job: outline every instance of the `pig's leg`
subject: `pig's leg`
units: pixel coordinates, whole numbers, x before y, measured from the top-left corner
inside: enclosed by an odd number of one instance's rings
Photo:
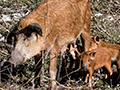
[[[50,65],[49,70],[51,81],[50,79],[51,85],[51,90],[56,90],[56,80],[55,82],[56,78],[57,66],[58,53],[59,49],[58,50],[54,48],[53,48],[51,52],[50,53]]]
[[[40,73],[41,72],[41,67],[42,67],[42,60],[41,60],[42,54],[39,54],[37,55],[34,58],[35,59],[35,65],[36,65],[35,80],[34,82],[35,83],[35,88],[37,88],[38,86],[40,86],[40,77],[37,77]],[[36,78],[37,77],[37,78]]]
[[[88,51],[89,50],[90,42],[90,37],[91,39],[90,33],[85,32],[84,31],[81,35],[83,39],[82,43],[83,42],[84,51]]]
[[[92,78],[93,70],[91,68],[89,71],[89,85],[87,86],[91,87],[92,85]]]
[[[73,69],[74,62],[75,62],[72,57],[71,55],[70,58],[70,63],[68,69],[71,70]]]

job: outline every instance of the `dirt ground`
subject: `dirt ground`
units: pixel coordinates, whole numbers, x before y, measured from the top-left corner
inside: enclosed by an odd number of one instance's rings
[[[35,67],[34,58],[32,58],[22,65],[17,66],[17,67],[12,69],[3,67],[4,62],[9,58],[10,53],[13,48],[13,46],[6,43],[6,38],[9,33],[13,28],[20,18],[24,17],[26,15],[36,7],[42,0],[0,0],[0,90],[49,90],[49,84],[50,86],[48,69],[49,65],[49,61],[47,58],[44,62],[43,67],[41,73],[41,83],[40,87],[36,88],[34,88],[34,81]],[[120,43],[120,0],[90,0],[91,8],[91,35],[93,35],[93,36],[97,34],[100,38],[102,40],[106,42],[113,43]],[[104,80],[104,74],[102,73],[102,69],[95,71],[93,77],[92,76],[93,82],[92,80],[93,87],[88,89],[87,85],[82,79],[83,74],[81,73],[83,72],[81,69],[77,70],[71,69],[73,70],[68,70],[68,68],[64,68],[64,70],[57,74],[59,76],[56,82],[59,88],[59,90],[105,90],[119,90],[120,88],[120,82],[115,82],[118,73],[114,64],[112,68],[114,72],[112,76],[112,79]],[[58,62],[58,68],[60,71],[61,65],[61,59],[59,59]],[[70,61],[68,56],[67,61],[68,59],[68,66]],[[69,75],[72,71],[73,73]],[[65,79],[63,77],[66,75]]]

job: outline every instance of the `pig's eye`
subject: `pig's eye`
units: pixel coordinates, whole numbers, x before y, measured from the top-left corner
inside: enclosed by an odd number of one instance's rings
[[[92,46],[92,42],[90,42],[90,46]]]
[[[26,40],[32,40],[36,39],[37,36],[38,35],[33,33],[28,36],[25,35],[24,38],[24,40],[28,39]]]
[[[90,60],[87,61],[90,62]]]

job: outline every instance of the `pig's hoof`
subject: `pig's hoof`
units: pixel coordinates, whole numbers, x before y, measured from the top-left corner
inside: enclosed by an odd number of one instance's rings
[[[89,86],[91,89],[92,85],[93,84],[88,84],[88,88]]]

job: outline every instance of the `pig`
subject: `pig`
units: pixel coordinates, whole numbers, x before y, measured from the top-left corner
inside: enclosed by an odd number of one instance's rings
[[[112,55],[112,59],[111,57],[112,64],[116,64],[117,66],[118,76],[116,80],[114,81],[119,81],[120,77],[120,45],[119,44],[115,44],[104,42],[101,40],[100,39],[98,35],[96,35],[92,38],[89,50],[95,49],[101,47],[106,47],[107,48],[111,51]]]
[[[85,52],[81,54],[81,58],[83,63],[82,67],[83,65],[84,70],[89,72],[89,82],[88,86],[91,87],[92,85],[92,75],[94,71],[95,70],[99,69],[103,67],[107,68],[102,70],[104,70],[104,73],[106,73],[106,69],[109,71],[110,75],[111,76],[113,72],[112,73],[111,63],[111,59],[112,53],[109,51],[110,50],[104,47],[102,47],[100,48],[94,49],[90,51]],[[107,79],[107,74],[105,74],[105,79]],[[87,77],[86,78],[87,80]]]
[[[83,47],[80,45],[76,44],[76,48],[75,46],[73,47],[72,43],[70,46],[70,50],[69,51],[70,55],[71,55],[69,68],[71,69],[72,68],[74,63],[75,63],[75,69],[81,68],[82,67],[78,67],[81,66],[80,63],[80,56],[79,58],[80,55],[83,51]]]
[[[7,41],[8,43],[12,43],[12,39],[14,36],[14,48],[11,54],[11,58],[8,61],[14,64],[15,66],[23,63],[27,60],[34,56],[38,55],[38,58],[36,56],[35,60],[36,62],[40,60],[36,60],[36,59],[40,59],[41,55],[40,53],[43,49],[44,50],[49,53],[50,53],[50,61],[49,72],[50,76],[51,90],[55,90],[56,88],[56,84],[55,79],[56,81],[57,64],[58,54],[64,50],[63,48],[70,43],[75,41],[77,37],[81,35],[84,41],[84,49],[86,52],[89,48],[90,44],[90,31],[91,13],[89,0],[44,0],[31,12],[20,20],[12,31],[9,33]]]

